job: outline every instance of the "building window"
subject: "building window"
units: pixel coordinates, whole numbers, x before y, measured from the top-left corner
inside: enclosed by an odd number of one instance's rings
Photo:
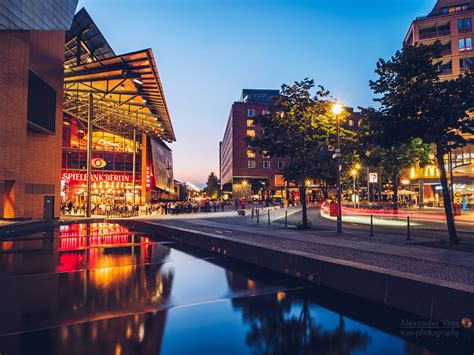
[[[467,51],[472,50],[472,37],[468,37],[470,38],[463,38],[459,39],[459,51]]]
[[[255,130],[247,130],[247,137],[253,137],[251,138],[255,137]]]
[[[263,161],[263,168],[266,169],[270,169],[271,166],[270,161]]]
[[[248,109],[247,112],[247,117],[255,117],[255,110],[253,109]]]
[[[461,5],[446,7],[442,8],[442,14],[449,14],[461,12],[469,10],[469,5],[467,4],[463,4]]]
[[[250,169],[254,169],[256,166],[256,162],[252,160],[249,160],[248,163],[248,168]]]
[[[269,151],[262,151],[262,154],[263,158],[268,159],[270,158],[270,156],[268,152]]]
[[[354,121],[353,120],[349,120],[349,126],[354,126]]]
[[[471,18],[466,18],[464,19],[459,19],[458,22],[458,31],[461,32],[471,31],[472,29],[472,22]]]
[[[362,120],[359,120],[358,122],[358,126],[361,127],[362,125]]]
[[[467,70],[470,66],[474,66],[474,57],[470,58],[462,58],[460,62],[461,70]]]
[[[270,111],[268,110],[263,110],[262,113],[262,115],[270,115]]]
[[[284,169],[285,165],[285,162],[281,161],[278,161],[277,166],[278,164],[278,169],[280,170]]]
[[[247,150],[247,158],[255,158],[256,154],[255,151],[251,150]]]
[[[247,119],[247,127],[254,127],[255,124],[253,119]]]

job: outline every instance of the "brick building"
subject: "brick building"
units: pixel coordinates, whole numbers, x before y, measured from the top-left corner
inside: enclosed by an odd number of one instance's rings
[[[413,21],[404,40],[404,44],[416,45],[421,43],[426,44],[431,44],[439,40],[444,47],[442,60],[440,64],[442,69],[440,78],[444,80],[454,79],[465,72],[470,65],[474,64],[474,53],[473,40],[474,0],[438,0],[433,9],[427,16],[419,17]],[[449,155],[445,157],[447,171],[451,177],[450,182],[453,196],[456,202],[462,203],[463,201],[472,206],[474,202],[474,145],[470,144],[465,147],[456,149]],[[442,206],[441,188],[439,176],[439,169],[435,164],[423,168],[419,166],[414,167],[407,173],[412,188],[419,196],[420,205],[435,206]]]
[[[458,76],[467,69],[469,65],[474,63],[473,38],[473,28],[472,24],[474,13],[474,0],[438,0],[434,8],[427,16],[419,17],[413,21],[405,38],[404,43],[413,45],[418,43],[431,44],[438,40],[443,44],[444,50],[441,65],[443,79],[451,79]]]
[[[63,104],[63,76],[65,31],[70,27],[77,4],[77,0],[45,0],[37,3],[19,0],[0,5],[0,56],[2,63],[0,70],[0,124],[1,128],[0,133],[0,219],[50,218],[59,217],[61,157],[61,139]]]
[[[285,160],[264,156],[247,145],[246,138],[254,136],[259,129],[254,121],[255,117],[267,113],[271,98],[278,94],[279,90],[256,90],[244,89],[240,101],[234,102],[231,109],[228,120],[223,140],[220,144],[220,167],[221,187],[224,192],[235,195],[250,194],[261,199],[274,195],[280,190],[284,188],[284,184],[281,178],[281,172],[285,164]]]
[[[240,101],[234,102],[230,112],[223,140],[220,143],[220,168],[221,188],[224,193],[240,198],[244,195],[260,200],[273,197],[280,198],[285,198],[287,193],[289,199],[298,201],[299,195],[297,189],[286,185],[283,176],[283,172],[287,159],[270,157],[266,157],[248,146],[246,138],[255,135],[261,128],[255,125],[254,118],[267,112],[272,98],[280,92],[276,90],[258,90],[244,89]],[[348,129],[356,129],[360,125],[361,115],[349,107],[344,109],[349,113],[349,117],[343,124]],[[318,194],[318,186],[308,185],[308,192],[311,199],[315,199]]]

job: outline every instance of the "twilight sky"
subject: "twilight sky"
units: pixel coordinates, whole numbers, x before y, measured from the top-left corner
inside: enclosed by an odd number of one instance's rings
[[[412,20],[418,16],[425,15],[434,7],[435,0],[79,0],[78,10],[85,6],[117,54],[148,48],[152,48],[163,85],[178,143],[172,144],[175,178],[201,185],[212,170],[218,173],[218,144],[223,135],[231,104],[239,99],[242,88],[279,88],[282,83],[288,83],[308,77],[330,90],[333,95],[349,106],[366,106],[372,103],[372,94],[367,83],[372,77],[378,57],[388,58],[399,48]]]

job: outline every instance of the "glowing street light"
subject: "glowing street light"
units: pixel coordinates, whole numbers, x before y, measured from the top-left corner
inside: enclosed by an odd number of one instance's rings
[[[341,114],[343,110],[343,106],[341,104],[337,103],[335,103],[332,108],[332,111],[334,115],[339,115]]]

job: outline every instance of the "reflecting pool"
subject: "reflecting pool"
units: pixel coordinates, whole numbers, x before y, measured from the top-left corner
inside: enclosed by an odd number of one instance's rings
[[[248,354],[430,354],[435,353],[472,354],[474,350],[473,336],[455,324],[448,327],[351,296],[319,287],[227,258],[171,242],[165,237],[156,239],[116,224],[94,223],[63,226],[59,228],[0,240],[0,354]]]

